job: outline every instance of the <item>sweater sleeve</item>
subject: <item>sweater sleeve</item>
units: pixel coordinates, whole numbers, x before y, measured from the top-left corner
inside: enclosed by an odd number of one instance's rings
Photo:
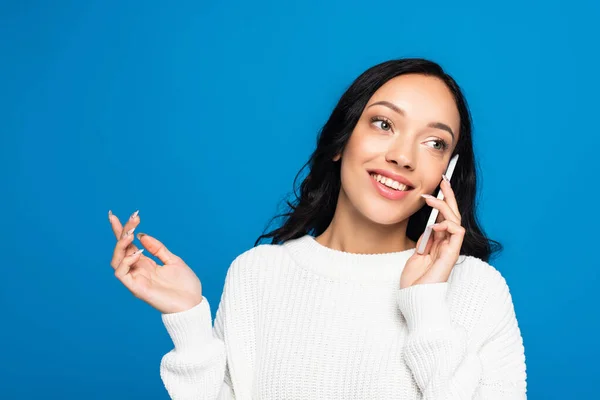
[[[425,400],[454,399],[499,400],[526,399],[526,372],[523,342],[517,322],[511,297],[505,280],[497,273],[493,282],[472,299],[472,308],[482,315],[467,338],[467,333],[463,327],[453,324],[450,311],[450,305],[447,300],[448,282],[417,285],[398,290],[398,303],[408,325],[408,337],[405,349],[405,359]]]
[[[171,399],[218,400],[229,400],[237,398],[250,398],[252,389],[256,339],[256,332],[258,276],[257,271],[260,264],[260,252],[254,248],[238,256],[229,267],[213,327],[210,306],[206,298],[193,308],[182,312],[162,315],[163,322],[174,344],[174,348],[162,357],[160,368],[161,377]]]
[[[166,389],[172,399],[234,399],[230,383],[226,382],[226,354],[223,338],[213,332],[210,306],[207,299],[203,297],[202,301],[191,309],[182,312],[162,315],[163,322],[174,344],[174,348],[162,357],[160,368],[160,374]],[[220,319],[220,309],[216,318]]]

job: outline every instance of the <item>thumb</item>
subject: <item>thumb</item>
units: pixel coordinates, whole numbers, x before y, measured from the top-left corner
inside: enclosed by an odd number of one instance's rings
[[[140,241],[143,247],[149,251],[153,255],[159,258],[162,263],[165,264],[173,263],[178,257],[169,251],[164,244],[155,238],[141,232],[137,234],[137,237]]]

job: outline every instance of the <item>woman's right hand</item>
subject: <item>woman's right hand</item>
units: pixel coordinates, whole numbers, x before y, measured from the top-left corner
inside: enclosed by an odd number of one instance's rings
[[[139,234],[138,238],[144,248],[157,257],[164,265],[160,266],[151,258],[142,254],[144,249],[138,250],[133,243],[134,231],[139,224],[140,218],[137,212],[133,213],[124,226],[115,215],[109,212],[109,220],[117,240],[114,250],[111,265],[115,271],[115,275],[133,295],[149,304],[163,314],[185,311],[199,304],[202,300],[202,291],[201,282],[191,268],[179,257],[171,253],[160,241],[146,234]]]

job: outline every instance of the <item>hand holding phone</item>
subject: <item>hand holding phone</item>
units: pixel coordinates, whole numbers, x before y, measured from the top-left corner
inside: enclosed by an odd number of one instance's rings
[[[418,248],[416,249],[417,253],[422,254],[426,247],[432,230],[430,226],[434,224],[440,211],[436,208],[433,208],[431,212],[430,216],[427,222],[426,227],[423,234],[423,238],[420,243]],[[456,166],[459,156],[457,153],[450,161],[445,173],[445,176],[450,180],[452,176]],[[442,190],[439,190],[437,197],[438,199],[442,200],[444,199],[444,195]]]

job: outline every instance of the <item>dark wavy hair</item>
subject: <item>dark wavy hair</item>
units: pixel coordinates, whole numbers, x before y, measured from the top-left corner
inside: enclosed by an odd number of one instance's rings
[[[419,74],[436,77],[442,80],[453,94],[460,117],[459,139],[452,155],[459,153],[460,157],[451,180],[461,215],[462,225],[466,231],[460,254],[473,256],[488,262],[493,253],[502,251],[503,247],[499,242],[487,238],[478,223],[476,213],[477,180],[476,175],[477,166],[473,151],[471,115],[466,101],[457,83],[437,63],[421,58],[404,58],[381,63],[370,68],[361,74],[350,86],[341,97],[328,120],[317,136],[317,148],[295,177],[293,187],[294,201],[285,200],[290,210],[272,218],[267,227],[277,218],[284,218],[283,224],[278,228],[262,234],[255,242],[255,247],[264,239],[271,238],[271,244],[277,244],[309,234],[317,237],[329,226],[334,214],[341,185],[340,162],[333,162],[334,156],[342,152],[350,137],[368,101],[379,88],[392,78],[405,74]],[[426,204],[409,218],[406,235],[412,240],[417,242],[424,229],[432,207]],[[296,183],[303,170],[308,166],[309,172],[300,185],[300,194],[297,193]],[[434,194],[440,190],[439,185]]]

